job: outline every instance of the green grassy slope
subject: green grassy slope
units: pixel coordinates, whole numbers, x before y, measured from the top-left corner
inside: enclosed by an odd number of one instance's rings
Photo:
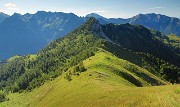
[[[24,107],[28,106],[33,107],[65,107],[72,106],[70,107],[98,106],[96,107],[103,106],[162,106],[180,106],[180,90],[179,85],[169,85],[165,86],[151,87],[151,85],[148,81],[148,79],[152,79],[160,83],[166,84],[166,83],[145,69],[144,69],[125,60],[120,59],[109,53],[103,50],[99,51],[93,56],[83,61],[84,66],[87,70],[79,75],[71,75],[72,80],[70,81],[64,78],[66,74],[72,72],[71,68],[61,76],[52,81],[47,82],[42,86],[33,90],[32,92],[23,93],[19,94],[15,93],[9,95],[9,101],[4,102],[0,104],[0,106],[5,107]],[[122,75],[122,73],[131,75],[131,79],[133,78],[142,85],[147,87],[138,87],[133,83],[136,81],[129,81],[130,78]],[[147,78],[143,78],[143,76],[139,76],[137,72],[144,75],[147,74]],[[132,69],[128,71],[127,67]],[[134,71],[131,70],[134,69]]]

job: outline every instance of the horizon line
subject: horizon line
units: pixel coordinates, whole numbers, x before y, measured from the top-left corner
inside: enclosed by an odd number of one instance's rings
[[[70,12],[56,11],[49,11],[43,10],[39,10],[33,13],[28,12],[26,13],[21,13],[15,12],[12,14],[11,15],[4,12],[0,12],[1,13],[9,16],[13,16],[15,14],[25,15],[26,14],[31,14],[31,15],[35,14],[39,12],[44,12],[49,13],[47,12],[56,13],[60,13],[73,14],[79,17],[86,17],[86,15],[94,13],[92,14],[96,14],[100,16],[108,19],[113,18],[118,19],[116,18],[128,19],[134,17],[138,15],[139,15],[143,14],[141,15],[153,14],[165,16],[173,18],[177,18],[180,19],[180,17],[170,16],[164,14],[158,13],[152,13],[154,12],[150,13],[140,13],[133,16],[124,18],[120,17],[112,17],[108,18],[95,12],[88,13],[85,15],[77,15],[76,13]]]

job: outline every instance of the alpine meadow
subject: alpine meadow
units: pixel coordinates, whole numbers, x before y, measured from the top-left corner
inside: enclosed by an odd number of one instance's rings
[[[180,21],[177,10],[180,9],[176,4],[180,3],[178,0],[170,1],[165,2],[161,0],[155,1],[148,1],[142,0],[138,1],[126,0],[128,1],[116,0],[113,3],[107,0],[103,4],[99,1],[80,1],[70,0],[38,1],[31,0],[24,4],[22,0],[17,0],[13,2],[0,2],[0,34],[0,107],[180,107]],[[133,6],[130,10],[126,8]],[[35,6],[29,7],[29,4]],[[167,6],[175,6],[171,8]],[[51,3],[56,1],[58,3]],[[59,12],[59,10],[66,12]],[[128,10],[122,10],[123,8]]]

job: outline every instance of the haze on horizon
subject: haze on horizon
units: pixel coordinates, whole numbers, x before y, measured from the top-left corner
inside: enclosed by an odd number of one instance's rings
[[[117,17],[123,18],[127,18],[131,17],[140,13],[144,14],[149,13],[154,13],[167,15],[172,17],[176,17],[180,18],[180,14],[178,10],[180,10],[180,0],[149,0],[151,1],[143,0],[137,0],[139,1],[131,0],[112,0],[114,1],[106,0],[77,0],[27,0],[29,1],[21,0],[13,0],[15,1],[9,0],[0,0],[0,12],[2,12],[11,15],[16,12],[17,13],[23,14],[28,13],[35,13],[42,10],[45,11],[59,12],[63,12],[70,13],[70,12],[74,13],[79,16],[84,16],[90,13],[97,13],[105,17],[110,18],[119,18]]]

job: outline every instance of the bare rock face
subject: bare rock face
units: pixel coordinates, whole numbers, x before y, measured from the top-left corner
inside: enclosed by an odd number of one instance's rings
[[[104,33],[102,29],[102,27],[98,20],[94,19],[94,24],[92,26],[91,31],[96,35],[105,39],[110,42],[112,42]]]

